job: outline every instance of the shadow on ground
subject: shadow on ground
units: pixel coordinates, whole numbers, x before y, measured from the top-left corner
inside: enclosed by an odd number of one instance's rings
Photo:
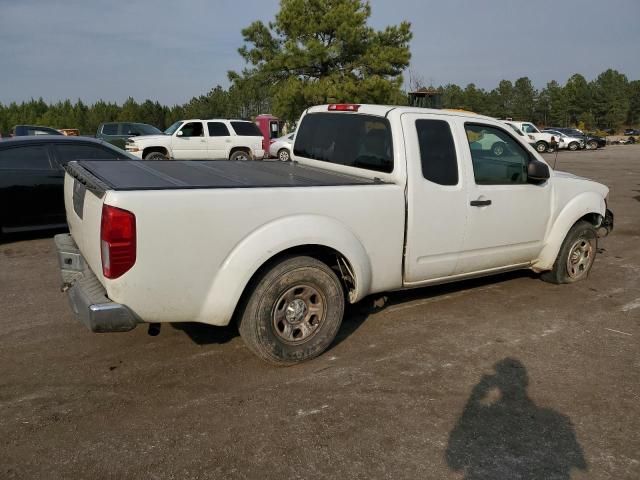
[[[506,358],[495,364],[495,375],[485,375],[473,389],[462,414],[450,435],[445,456],[448,466],[454,471],[464,472],[466,480],[492,480],[509,479],[532,480],[569,480],[573,469],[588,470],[583,451],[577,440],[571,421],[568,417],[551,409],[538,407],[527,395],[528,376],[524,365],[516,359]]]

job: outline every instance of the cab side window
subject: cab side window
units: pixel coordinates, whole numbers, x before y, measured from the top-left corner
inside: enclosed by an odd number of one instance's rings
[[[440,120],[421,119],[416,121],[416,127],[420,151],[423,177],[427,180],[440,185],[452,186],[458,184],[458,167],[455,147],[450,127],[446,121]]]
[[[227,127],[224,123],[220,122],[208,122],[208,132],[210,137],[224,137],[230,135],[229,131]]]
[[[202,123],[200,122],[191,122],[184,125],[181,130],[183,137],[200,137],[204,135]]]
[[[492,126],[479,124],[465,124],[465,128],[472,159],[474,175],[476,184],[483,185],[527,184],[527,167],[530,157],[525,148],[504,130]]]

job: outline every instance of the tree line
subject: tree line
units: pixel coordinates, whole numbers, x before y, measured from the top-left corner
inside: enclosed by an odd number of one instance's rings
[[[272,113],[289,122],[296,122],[303,110],[312,105],[341,102],[407,105],[407,92],[403,91],[403,74],[410,65],[411,24],[407,21],[377,31],[368,24],[371,13],[370,1],[363,0],[281,0],[279,10],[272,22],[255,21],[242,31],[244,43],[237,51],[247,64],[241,72],[228,72],[230,88],[217,86],[207,93],[193,98],[184,105],[167,106],[150,100],[139,103],[131,97],[121,105],[101,100],[89,106],[80,100],[73,103],[69,100],[49,104],[40,99],[0,106],[0,131],[6,132],[15,124],[36,124],[62,128],[77,128],[84,135],[94,134],[100,122],[125,121],[149,123],[163,130],[179,118],[234,118],[249,119],[261,113]],[[575,74],[563,85],[553,79],[541,90],[536,89],[528,77],[501,81],[492,91],[479,88],[472,83],[464,87],[453,84],[430,88],[440,92],[443,107],[468,110],[494,117],[533,121],[539,125],[574,126],[589,129],[619,128],[624,125],[636,126],[640,121],[640,80],[629,81],[623,73],[609,69],[590,82],[582,74]],[[423,83],[410,78],[411,88],[424,87]]]

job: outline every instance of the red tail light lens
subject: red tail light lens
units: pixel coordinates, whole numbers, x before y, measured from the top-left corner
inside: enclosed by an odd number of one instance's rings
[[[136,224],[135,215],[129,211],[103,204],[101,224],[101,255],[102,259],[103,273],[106,278],[113,279],[118,278],[132,268],[136,260]]]
[[[331,111],[340,111],[357,112],[360,106],[361,105],[355,104],[332,104],[328,106],[328,110]]]

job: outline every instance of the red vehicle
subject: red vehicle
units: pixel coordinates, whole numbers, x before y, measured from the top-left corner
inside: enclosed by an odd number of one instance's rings
[[[269,147],[272,140],[281,137],[284,123],[276,117],[270,114],[261,114],[256,117],[255,122],[259,128],[263,136],[263,148],[266,154],[269,152]]]

